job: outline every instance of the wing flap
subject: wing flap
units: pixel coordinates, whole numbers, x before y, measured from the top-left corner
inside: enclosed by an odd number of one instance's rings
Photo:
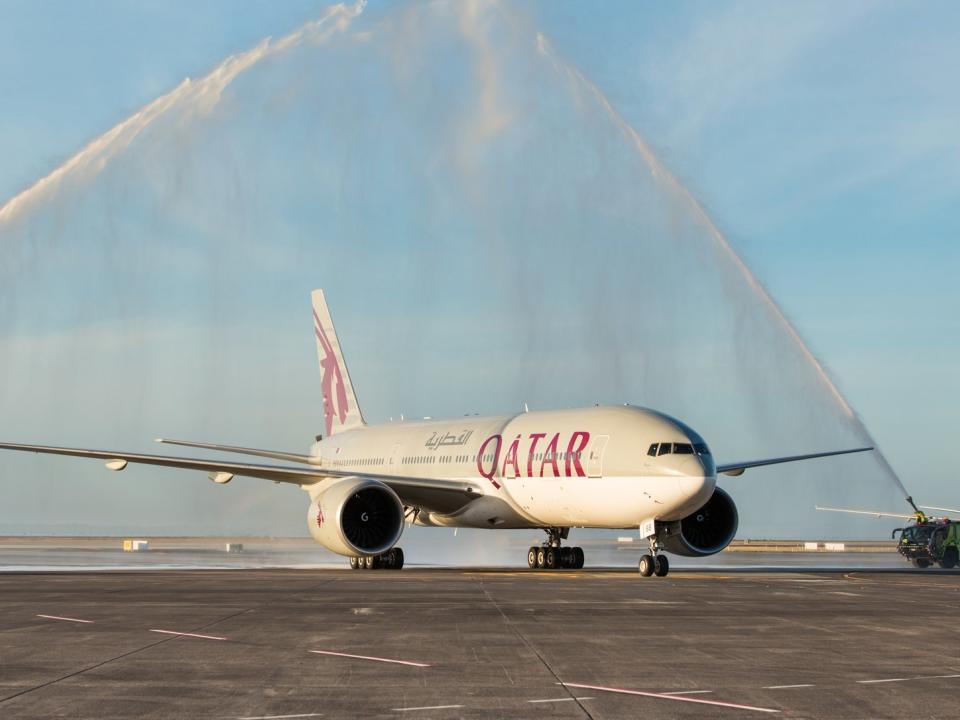
[[[319,465],[319,459],[313,456],[280,451],[266,450],[236,446],[181,440],[157,438],[156,442],[164,444],[181,446],[202,449],[214,450],[220,452],[250,455],[311,465]]]

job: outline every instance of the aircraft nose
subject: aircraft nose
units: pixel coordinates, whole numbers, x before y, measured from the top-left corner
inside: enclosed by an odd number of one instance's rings
[[[680,491],[686,498],[705,503],[713,493],[716,483],[715,475],[710,472],[708,467],[697,458],[688,458],[680,468],[682,474],[679,479]]]

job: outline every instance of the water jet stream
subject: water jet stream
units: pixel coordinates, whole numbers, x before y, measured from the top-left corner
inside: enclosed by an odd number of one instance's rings
[[[721,251],[736,269],[767,311],[787,334],[804,359],[811,365],[820,381],[866,443],[874,447],[877,460],[907,499],[910,495],[864,424],[853,410],[822,365],[812,353],[795,328],[763,285],[733,248],[697,199],[663,164],[640,134],[616,111],[605,94],[576,68],[558,58],[543,33],[536,33],[536,46],[541,55],[548,59],[559,73],[566,76],[572,87],[586,91],[646,162],[654,179],[673,196],[678,198],[690,211],[695,221],[706,230]]]
[[[341,3],[331,6],[321,18],[309,21],[296,30],[273,42],[269,36],[249,51],[227,57],[208,74],[197,80],[186,79],[173,90],[153,100],[137,112],[92,141],[56,169],[0,206],[0,226],[10,223],[24,210],[40,201],[73,175],[93,177],[100,172],[115,155],[127,147],[148,127],[157,119],[178,105],[189,111],[208,113],[217,105],[224,90],[235,78],[266,58],[291,49],[306,41],[322,43],[335,32],[344,32],[354,18],[362,13],[366,0],[358,0],[352,7]]]

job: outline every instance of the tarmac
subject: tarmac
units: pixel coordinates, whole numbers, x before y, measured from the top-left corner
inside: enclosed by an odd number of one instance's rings
[[[777,558],[751,556],[749,565],[674,568],[668,578],[640,578],[633,567],[534,572],[521,567],[445,569],[409,566],[401,571],[351,571],[345,568],[159,569],[0,573],[0,718],[17,718],[397,718],[732,718],[776,716],[794,718],[953,718],[960,715],[960,634],[956,620],[960,598],[960,573],[876,567],[877,561],[843,558],[844,567],[775,568]]]

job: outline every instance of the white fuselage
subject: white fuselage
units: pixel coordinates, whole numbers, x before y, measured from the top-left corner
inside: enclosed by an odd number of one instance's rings
[[[310,453],[316,465],[366,475],[470,482],[483,494],[465,507],[435,507],[418,515],[417,522],[427,525],[496,528],[561,527],[629,528],[651,520],[679,520],[701,507],[712,496],[716,483],[715,464],[701,437],[684,424],[658,412],[631,406],[613,406],[490,417],[466,416],[460,419],[407,421],[351,429],[316,442]],[[653,443],[673,443],[677,451],[652,456],[648,451]]]

